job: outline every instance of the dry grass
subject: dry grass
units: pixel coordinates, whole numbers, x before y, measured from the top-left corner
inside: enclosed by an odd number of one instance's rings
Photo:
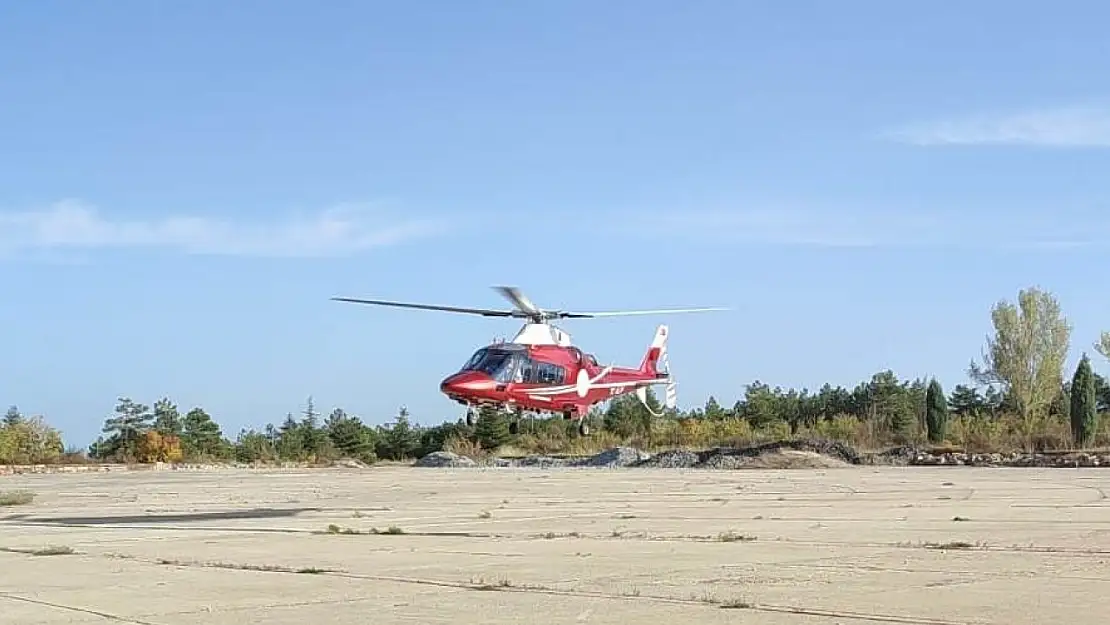
[[[756,429],[747,420],[734,418],[719,420],[693,419],[657,419],[653,422],[651,434],[622,437],[599,428],[588,437],[577,436],[572,426],[558,419],[537,422],[530,431],[515,438],[512,444],[499,450],[502,455],[545,454],[560,455],[590,455],[615,446],[626,445],[653,452],[665,449],[702,449],[720,446],[744,446],[773,441],[819,438],[843,442],[862,452],[878,451],[898,445],[911,444],[926,446],[938,451],[995,452],[1073,450],[1069,423],[1058,417],[1040,417],[1026,422],[1014,416],[986,417],[950,417],[945,441],[940,445],[928,445],[924,428],[920,423],[904,436],[894,436],[883,424],[847,415],[841,415],[791,433],[788,425],[780,422]],[[447,450],[479,460],[489,457],[491,453],[464,439],[450,440]],[[1110,448],[1110,415],[1103,415],[1092,446],[1096,449]]]

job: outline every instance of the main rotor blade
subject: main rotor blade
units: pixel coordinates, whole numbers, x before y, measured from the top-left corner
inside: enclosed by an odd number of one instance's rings
[[[503,286],[494,286],[493,288],[499,292],[507,299],[513,303],[518,309],[530,315],[539,315],[543,312],[530,301],[517,287]]]
[[[389,306],[416,309],[453,312],[473,314],[492,317],[511,317],[514,315],[513,311],[505,311],[486,309],[444,306],[388,301],[341,297],[332,297],[332,301],[338,301],[354,303]]]
[[[645,315],[680,313],[716,311],[724,311],[729,309],[721,307],[702,307],[701,308],[669,309],[626,311],[586,312],[568,312],[560,313],[560,316],[567,318],[583,318],[606,317],[622,316]]]

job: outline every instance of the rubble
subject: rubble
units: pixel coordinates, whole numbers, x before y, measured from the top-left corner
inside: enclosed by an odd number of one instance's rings
[[[617,447],[602,452],[592,457],[573,463],[572,466],[604,467],[612,468],[634,466],[650,458],[650,454],[631,447]]]
[[[473,459],[450,452],[444,451],[438,451],[427,455],[417,460],[413,466],[419,467],[436,468],[466,468],[479,466]]]
[[[837,441],[814,439],[777,441],[744,447],[720,447],[703,450],[672,449],[653,454],[630,447],[615,447],[590,457],[566,458],[540,455],[509,459],[497,458],[479,463],[466,464],[460,460],[454,464],[440,465],[445,452],[437,452],[418,461],[415,466],[487,466],[551,468],[555,467],[709,469],[800,469],[831,468],[855,465],[916,466],[965,466],[1061,468],[1110,467],[1110,452],[1075,452],[1065,453],[1037,452],[975,453],[959,451],[931,451],[910,446],[901,446],[875,453],[860,453],[843,443]]]
[[[1071,468],[1110,467],[1110,451],[972,452],[957,450],[901,446],[878,452],[860,453],[843,443],[829,440],[803,439],[777,441],[744,447],[719,447],[701,450],[673,449],[652,454],[632,447],[615,447],[587,457],[565,457],[538,455],[516,458],[486,457],[475,459],[445,451],[437,451],[415,461],[411,466],[431,468],[541,468],[573,467],[590,468],[734,469],[827,468],[852,465]],[[206,471],[236,469],[296,470],[310,466],[303,463],[237,463],[220,464],[194,463],[133,465],[121,464],[25,465],[0,465],[0,476],[31,473],[75,473],[143,470],[166,471]],[[355,459],[345,458],[321,466],[372,471],[373,467]]]

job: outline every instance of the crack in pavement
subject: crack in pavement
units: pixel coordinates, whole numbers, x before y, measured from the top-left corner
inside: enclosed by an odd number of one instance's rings
[[[79,613],[89,615],[100,617],[111,621],[131,624],[136,625],[160,625],[153,622],[126,617],[91,609],[46,601],[23,596],[8,592],[0,591],[0,598]]]
[[[894,614],[859,612],[774,604],[760,604],[745,602],[735,603],[704,599],[684,598],[660,595],[622,594],[600,591],[561,589],[538,585],[491,584],[402,576],[360,574],[339,571],[320,571],[317,575],[359,580],[408,584],[475,591],[512,592],[581,598],[606,599],[624,601],[639,601],[720,609],[724,608],[825,617],[909,625],[974,625],[969,622]],[[214,564],[199,562],[168,561],[121,555],[115,557],[153,564],[256,572],[297,574],[294,569],[285,567],[264,567],[249,565]]]

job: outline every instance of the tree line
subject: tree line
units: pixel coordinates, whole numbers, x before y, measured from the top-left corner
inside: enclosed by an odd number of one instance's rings
[[[865,449],[904,444],[956,445],[970,450],[1059,449],[1110,445],[1110,383],[1095,371],[1085,351],[1073,372],[1063,370],[1071,344],[1072,329],[1054,295],[1036,287],[1020,291],[1016,302],[1000,301],[991,309],[992,329],[979,362],[972,360],[967,371],[969,380],[945,392],[936,378],[901,379],[891,370],[882,370],[851,388],[827,384],[815,390],[773,387],[759,379],[745,386],[742,396],[728,408],[710,396],[703,406],[655,417],[630,394],[595,407],[588,416],[595,433],[587,437],[577,436],[575,426],[559,417],[526,421],[516,434],[510,434],[508,415],[489,409],[482,411],[474,427],[460,418],[432,426],[415,425],[403,406],[388,424],[372,425],[338,407],[323,415],[310,397],[297,416],[289,412],[281,423],[240,430],[232,439],[204,409],[196,406],[184,413],[166,396],[149,405],[121,396],[98,437],[85,451],[64,449],[60,434],[40,416],[27,418],[13,405],[0,426],[0,463],[37,463],[76,460],[131,462],[323,462],[345,457],[367,462],[409,459],[444,449],[472,455],[494,452],[582,453],[621,443],[647,448],[738,444],[773,438],[814,437],[837,439]],[[1110,332],[1104,332],[1092,349],[1110,360]],[[663,412],[655,395],[648,394],[652,412]]]

